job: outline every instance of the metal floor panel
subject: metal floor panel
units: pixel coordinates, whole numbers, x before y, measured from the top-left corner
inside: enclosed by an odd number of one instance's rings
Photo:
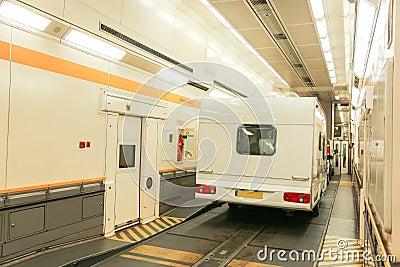
[[[95,266],[150,266],[148,267],[157,266],[191,266],[205,255],[211,251],[220,244],[220,242],[184,236],[176,235],[165,233],[158,237],[139,244],[134,248]]]
[[[207,207],[210,203],[208,200],[194,199],[184,203],[182,207],[178,207],[164,214],[166,216],[182,218],[189,218],[196,214],[197,214]]]
[[[248,246],[242,250],[234,260],[229,263],[228,267],[271,267],[280,266],[284,267],[288,266],[293,267],[293,266],[298,267],[311,267],[315,264],[313,262],[303,261],[296,262],[290,261],[284,262],[286,261],[281,261],[277,258],[277,254],[271,258],[264,259],[259,261],[258,259],[254,260],[254,256],[258,254],[261,250],[264,252],[259,255],[264,258],[264,254],[265,249],[263,248],[252,246]],[[288,257],[289,250],[285,250],[286,254],[286,257]],[[267,252],[272,250],[268,249]]]
[[[239,206],[235,208],[228,208],[227,204],[185,222],[150,239],[140,243],[134,248],[102,263],[97,266],[180,266],[229,266],[248,267],[255,266],[259,267],[278,266],[313,266],[316,262],[281,262],[276,259],[269,261],[262,261],[257,258],[257,253],[266,246],[272,249],[288,251],[294,249],[301,251],[312,249],[318,252],[321,247],[332,209],[339,183],[339,177],[335,177],[334,182],[329,185],[327,193],[322,199],[319,217],[313,217],[307,212],[296,212],[289,214],[277,209],[251,206]],[[254,227],[254,234],[249,233]]]
[[[249,245],[261,247],[267,246],[271,248],[280,249],[296,250],[300,251],[307,250],[311,250],[318,251],[322,236],[323,236],[325,227],[324,225],[310,224],[298,224],[295,226],[291,224],[287,224],[283,225],[277,225],[272,227],[268,227],[255,239]]]
[[[69,263],[81,258],[87,257],[87,256],[99,253],[103,253],[107,251],[126,246],[129,243],[125,242],[117,241],[105,239],[100,239],[69,247],[58,250],[48,252],[44,254],[27,260],[19,263],[14,264],[11,266],[20,267],[30,267],[34,266],[47,267],[61,266]]]

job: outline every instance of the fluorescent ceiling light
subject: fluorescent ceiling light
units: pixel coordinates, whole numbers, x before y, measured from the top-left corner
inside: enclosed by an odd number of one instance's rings
[[[324,9],[323,5],[322,0],[310,0],[311,7],[320,41],[322,50],[324,52],[324,56],[330,76],[331,83],[334,84],[337,82],[336,78],[336,74],[334,69],[333,58],[331,51],[331,47],[328,32],[326,21],[324,15]]]
[[[6,18],[17,22],[35,29],[42,31],[46,29],[49,24],[52,21],[42,16],[14,4],[7,1],[3,1],[0,6],[0,15]]]
[[[258,56],[259,54],[258,53],[251,45],[247,44],[245,45],[248,49],[253,55]]]
[[[246,40],[243,37],[243,36],[238,33],[235,29],[231,28],[230,29],[231,33],[242,43],[246,45],[248,44]]]
[[[334,61],[333,60],[333,56],[331,51],[326,51],[328,52],[324,52],[324,57],[326,62]]]
[[[126,52],[123,50],[111,45],[104,41],[98,39],[87,34],[86,34],[73,29],[66,35],[65,40],[90,50],[117,60],[121,60],[125,56]]]
[[[376,7],[367,0],[359,0],[358,8],[357,13],[356,34],[354,50],[354,55],[353,60],[354,64],[353,68],[356,75],[361,78],[365,76],[364,69],[365,71],[365,65],[367,61],[368,52],[369,48],[369,43],[372,31],[376,11]]]
[[[212,90],[209,94],[210,97],[217,98],[226,99],[230,98],[234,98],[233,96],[223,92],[219,90],[214,90],[216,89]]]
[[[317,20],[316,23],[317,28],[318,32],[320,38],[324,38],[327,37],[328,33],[327,29],[326,22],[325,20]]]
[[[324,18],[324,9],[322,4],[322,0],[310,0],[310,3],[312,8],[313,14],[315,19],[320,19]]]
[[[331,47],[330,42],[328,37],[326,36],[327,37],[323,38],[320,39],[322,48],[324,52],[330,51]]]
[[[175,71],[171,69],[167,69],[163,68],[157,73],[156,77],[160,79],[170,83],[174,85],[181,85],[185,84],[189,82],[189,79]]]
[[[327,65],[328,71],[334,71],[335,70],[334,65],[335,64],[331,61],[332,62],[327,62]]]

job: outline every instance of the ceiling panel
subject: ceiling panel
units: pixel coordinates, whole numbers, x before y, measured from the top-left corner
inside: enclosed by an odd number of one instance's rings
[[[311,71],[316,70],[322,70],[326,69],[325,61],[322,59],[307,59],[303,61],[306,65],[307,69]]]
[[[274,5],[279,11],[280,16],[286,26],[291,25],[313,23],[313,21],[308,5],[307,0],[272,0]]]
[[[315,79],[314,82],[316,87],[331,86],[332,86],[331,81],[330,83],[330,79]]]
[[[305,85],[301,82],[301,81],[297,75],[294,71],[289,71],[285,72],[280,72],[281,77],[287,81],[291,86],[292,87],[300,87]]]
[[[323,70],[316,70],[312,72],[312,78],[315,80],[320,80],[327,79],[328,81],[329,77],[328,74],[326,70],[322,69]]]
[[[214,3],[214,5],[231,24],[233,26],[237,29],[246,29],[259,28],[260,24],[254,15],[250,11],[246,4],[242,0],[233,1],[223,2]]]
[[[303,25],[296,25],[288,26],[287,29],[289,33],[290,36],[295,44],[296,45],[303,45],[318,44],[319,40],[315,31],[314,24],[305,24]]]
[[[323,59],[323,57],[322,53],[320,49],[320,45],[318,44],[314,44],[316,45],[298,46],[297,45],[298,50],[300,53],[303,60],[308,59]]]
[[[254,48],[275,47],[275,44],[267,34],[264,29],[260,28],[255,28],[257,29],[253,29],[239,30],[239,32]]]
[[[284,61],[285,59],[281,53],[277,48],[260,48],[262,49],[257,49],[258,53],[265,58],[268,62],[271,61]]]
[[[275,70],[284,71],[293,71],[292,67],[286,62],[288,61],[270,61],[268,62]]]
[[[312,88],[305,88],[305,94],[309,95],[306,90],[312,90],[314,96],[318,91],[318,87],[330,90],[332,87],[319,41],[318,35],[310,9],[309,0],[265,0],[272,5],[289,37],[299,54],[313,81],[315,86]],[[213,5],[229,22],[287,82],[294,90],[305,86],[268,33],[259,19],[247,5],[247,0],[209,0]],[[330,34],[334,32],[334,36],[330,36],[333,54],[338,80],[345,78],[346,74],[344,63],[344,18],[343,9],[341,1],[335,1],[323,0],[328,29]],[[330,101],[333,93],[331,92],[326,92],[319,96]],[[256,1],[256,5],[267,4],[262,1]],[[258,15],[266,15],[258,10]]]

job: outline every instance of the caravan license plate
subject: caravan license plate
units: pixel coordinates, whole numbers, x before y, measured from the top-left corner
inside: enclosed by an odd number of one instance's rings
[[[263,194],[262,192],[258,192],[243,190],[236,190],[235,194],[237,197],[250,198],[257,199],[261,199],[263,198]]]

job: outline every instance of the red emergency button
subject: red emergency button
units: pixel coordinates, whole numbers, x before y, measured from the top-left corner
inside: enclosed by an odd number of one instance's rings
[[[91,147],[91,143],[92,142],[88,141],[86,143],[86,148],[90,148]]]
[[[79,148],[82,149],[84,149],[86,145],[86,143],[84,142],[80,142],[79,144]]]

